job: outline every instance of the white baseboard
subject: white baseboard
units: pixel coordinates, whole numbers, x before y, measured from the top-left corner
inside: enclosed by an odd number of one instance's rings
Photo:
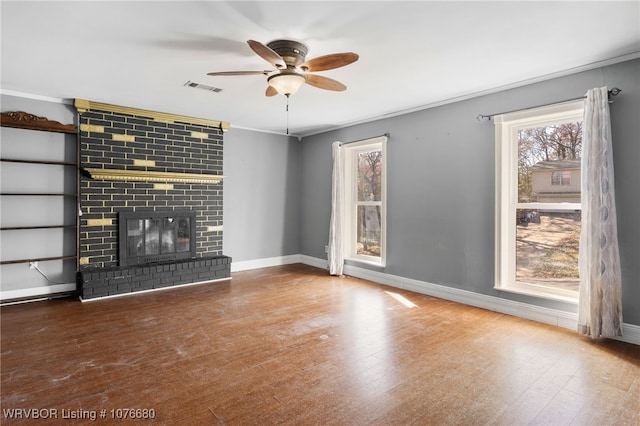
[[[623,323],[622,330],[624,336],[615,339],[625,342],[640,345],[640,326],[636,325]]]
[[[4,301],[34,298],[45,298],[50,295],[59,293],[76,292],[76,283],[69,283],[67,284],[58,284],[49,286],[45,286],[22,289],[14,290],[0,291],[0,300]]]
[[[304,255],[300,255],[300,263],[301,263],[319,268],[328,270],[328,261],[325,259],[321,259],[309,256]]]
[[[351,276],[394,287],[489,310],[573,330],[577,330],[577,314],[538,306],[454,288],[379,272],[351,265],[345,265],[344,270],[345,275]],[[615,339],[640,346],[640,325],[623,324],[623,336]],[[300,262],[311,266],[326,269],[329,263],[324,259],[315,258],[308,256],[300,255]]]
[[[285,265],[287,264],[300,263],[300,255],[294,255],[282,256],[276,257],[259,259],[237,262],[232,260],[231,267],[231,273],[236,272],[267,267]]]

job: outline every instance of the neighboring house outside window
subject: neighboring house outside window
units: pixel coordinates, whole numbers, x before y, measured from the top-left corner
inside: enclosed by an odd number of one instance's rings
[[[531,201],[542,202],[568,202],[581,203],[580,195],[581,187],[580,170],[581,160],[577,159],[559,160],[540,161],[529,168],[531,175]]]
[[[578,295],[578,255],[581,221],[581,165],[583,100],[554,105],[495,116],[496,139],[496,289],[576,303]]]
[[[345,258],[373,264],[381,266],[385,266],[386,252],[385,248],[386,237],[386,137],[378,137],[359,142],[345,145],[345,201],[346,210],[344,227],[346,244],[345,251]]]

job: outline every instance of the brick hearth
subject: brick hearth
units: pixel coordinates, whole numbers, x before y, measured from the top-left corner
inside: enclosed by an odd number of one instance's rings
[[[80,297],[84,300],[95,298],[169,287],[179,285],[211,281],[230,277],[231,258],[224,256],[213,256],[211,257],[202,257],[191,260],[163,262],[141,266],[98,268],[84,268],[80,273]]]

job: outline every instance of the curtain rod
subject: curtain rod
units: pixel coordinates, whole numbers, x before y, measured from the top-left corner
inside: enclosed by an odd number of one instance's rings
[[[526,110],[552,105],[570,102],[586,98],[588,96],[584,96],[551,103],[524,108],[487,115],[480,114],[475,118],[479,121],[486,119],[491,120],[491,118],[497,115]],[[613,89],[608,90],[608,94],[609,98],[614,97],[619,94],[622,90],[616,87],[612,88]],[[613,103],[610,99],[608,103]]]
[[[348,142],[343,142],[339,145],[345,145],[359,142],[384,136],[388,138],[390,137],[390,133],[388,132],[383,134],[362,139]]]

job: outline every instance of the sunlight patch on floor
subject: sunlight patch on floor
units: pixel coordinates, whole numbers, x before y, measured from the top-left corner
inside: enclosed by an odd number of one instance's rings
[[[418,306],[403,296],[397,293],[386,291],[385,292],[408,308],[414,308],[418,307]]]

